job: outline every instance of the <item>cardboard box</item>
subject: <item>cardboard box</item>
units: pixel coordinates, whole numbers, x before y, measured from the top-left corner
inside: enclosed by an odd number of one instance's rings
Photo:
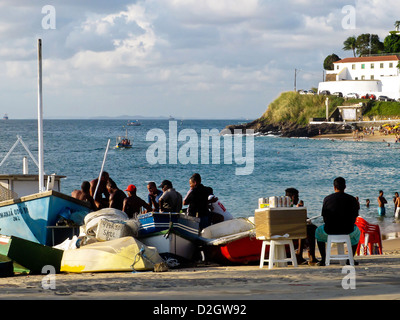
[[[296,207],[283,207],[279,208],[264,208],[255,210],[255,215],[256,237],[264,237],[267,239],[277,239],[277,236],[289,235],[287,237],[283,237],[280,239],[303,239],[307,237],[306,223],[307,217],[307,210],[303,207],[298,208]]]

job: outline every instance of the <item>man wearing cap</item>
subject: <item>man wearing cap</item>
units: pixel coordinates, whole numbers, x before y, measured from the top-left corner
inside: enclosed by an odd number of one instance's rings
[[[142,207],[144,207],[148,212],[152,211],[152,210],[151,206],[142,199],[136,195],[137,188],[133,184],[129,185],[125,191],[127,191],[128,195],[128,197],[124,199],[122,211],[126,213],[127,214],[129,218],[136,218],[138,214],[139,214]]]
[[[179,213],[181,211],[182,207],[182,195],[173,188],[171,181],[167,180],[164,180],[159,187],[160,188],[162,189],[163,193],[159,199],[159,204],[160,212],[175,212]]]

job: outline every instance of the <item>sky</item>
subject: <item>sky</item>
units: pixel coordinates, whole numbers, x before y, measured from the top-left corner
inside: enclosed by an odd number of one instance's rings
[[[10,119],[37,119],[37,41],[42,38],[43,54],[43,102],[44,118],[74,119],[79,118],[128,116],[161,117],[217,119],[256,119],[264,113],[270,103],[285,91],[294,90],[295,69],[299,70],[297,76],[297,89],[312,89],[323,79],[323,60],[333,52],[343,58],[352,56],[352,52],[341,50],[347,37],[364,33],[377,33],[382,41],[394,27],[395,21],[400,20],[400,2],[396,0],[278,0],[71,0],[65,1],[0,0],[0,113],[7,113]]]

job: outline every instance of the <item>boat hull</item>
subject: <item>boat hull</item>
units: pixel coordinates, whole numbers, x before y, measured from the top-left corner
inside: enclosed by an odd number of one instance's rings
[[[126,237],[105,242],[100,242],[84,246],[78,249],[65,250],[61,262],[61,271],[73,273],[100,272],[111,272],[140,271],[153,270],[155,265],[163,262],[156,249],[151,247],[146,246],[141,242],[131,237]]]
[[[199,219],[192,217],[179,213],[147,213],[138,217],[139,225],[139,238],[146,237],[151,234],[162,232],[168,230],[173,229],[176,234],[180,235],[185,238],[192,239],[197,239],[199,235]]]
[[[189,262],[193,258],[197,248],[196,244],[192,241],[184,238],[174,233],[168,233],[166,231],[162,233],[158,233],[140,239],[144,244],[151,247],[155,247],[161,256],[167,259],[170,257],[180,259],[188,260]]]
[[[60,214],[66,210],[72,213],[80,212],[84,215],[91,211],[88,204],[53,190],[24,197],[17,199],[0,202],[0,234],[8,236],[14,236],[44,245],[53,245],[52,230],[47,227],[55,226],[57,222],[60,218]]]
[[[14,271],[18,272],[29,272],[33,274],[41,274],[44,266],[52,266],[57,274],[60,270],[61,261],[64,251],[43,245],[14,236],[9,237],[5,236],[0,236],[0,255],[8,258],[19,265],[14,265]],[[18,270],[22,267],[27,268],[24,270]]]
[[[199,237],[199,219],[178,213],[149,213],[141,216],[138,219],[140,224],[139,231],[139,238],[145,245],[156,247],[161,256],[168,258],[169,257],[179,258],[177,260],[190,260],[192,259],[197,248],[197,244]]]

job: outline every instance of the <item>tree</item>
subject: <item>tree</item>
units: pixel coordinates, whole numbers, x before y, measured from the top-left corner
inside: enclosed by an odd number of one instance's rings
[[[331,54],[325,58],[324,63],[323,65],[325,70],[334,70],[334,66],[333,63],[342,59],[335,54]]]
[[[352,50],[353,52],[354,57],[356,57],[356,44],[357,40],[355,36],[353,36],[346,39],[343,44],[344,44],[343,50],[348,51]]]
[[[359,56],[371,54],[377,54],[381,53],[384,49],[384,45],[380,40],[378,35],[374,34],[370,34],[366,33],[368,34],[362,34],[357,37],[356,44],[356,51]]]
[[[391,34],[385,38],[384,43],[384,51],[387,53],[399,53],[400,51],[400,35],[391,33],[393,34]]]
[[[394,25],[397,32],[399,32],[400,30],[400,21],[396,21]]]

